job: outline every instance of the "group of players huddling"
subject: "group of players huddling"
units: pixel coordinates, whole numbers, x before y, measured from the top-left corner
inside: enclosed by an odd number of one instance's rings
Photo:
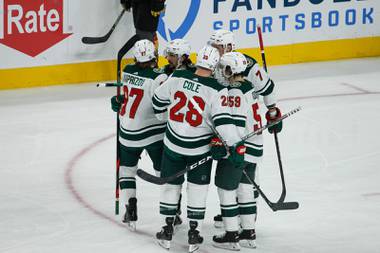
[[[124,198],[126,210],[123,220],[132,230],[136,229],[137,213],[136,184],[136,174],[138,161],[144,149],[149,154],[156,174],[162,177],[168,177],[211,154],[213,159],[217,161],[215,176],[215,183],[219,197],[221,213],[214,218],[216,225],[224,228],[224,233],[213,237],[213,246],[239,251],[241,246],[255,248],[256,233],[255,232],[257,192],[249,182],[243,170],[253,179],[263,154],[263,138],[261,134],[251,137],[243,142],[241,138],[247,134],[262,127],[262,121],[259,111],[259,97],[262,96],[267,110],[265,117],[268,123],[281,117],[281,112],[276,105],[275,84],[254,58],[235,51],[234,33],[224,30],[216,30],[204,47],[198,51],[195,65],[189,58],[191,47],[186,40],[176,39],[168,43],[163,53],[170,64],[157,69],[157,54],[154,44],[148,40],[140,40],[134,45],[133,52],[135,63],[126,66],[123,72],[123,95],[115,96],[111,99],[112,109],[119,113],[120,125],[119,141],[120,145],[120,175],[119,179],[121,194]],[[187,174],[187,218],[189,225],[188,236],[189,252],[195,252],[203,241],[201,234],[206,208],[206,202],[213,160],[209,160]],[[159,203],[162,228],[156,235],[156,240],[162,247],[169,249],[176,227],[182,224],[181,213],[181,194],[184,175],[161,186]],[[268,129],[270,133],[282,131],[280,123]]]

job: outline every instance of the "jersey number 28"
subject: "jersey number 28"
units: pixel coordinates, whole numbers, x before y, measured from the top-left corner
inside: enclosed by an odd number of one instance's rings
[[[202,116],[194,107],[193,103],[186,97],[185,93],[181,91],[177,91],[174,95],[174,99],[179,101],[171,108],[169,116],[171,120],[179,122],[184,122],[184,120],[190,124],[191,126],[195,127],[199,126],[202,122]],[[193,100],[198,104],[201,110],[204,110],[205,106],[205,102],[202,98],[197,96],[193,96]],[[180,113],[179,111],[187,105],[187,109],[186,113]]]

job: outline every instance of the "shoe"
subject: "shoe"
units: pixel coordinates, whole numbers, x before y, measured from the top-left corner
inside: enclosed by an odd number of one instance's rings
[[[241,248],[239,242],[239,235],[237,231],[230,232],[228,231],[223,234],[214,236],[213,237],[213,245],[216,247],[231,250],[236,251],[240,251]]]
[[[251,229],[247,230],[242,230],[242,231],[239,235],[239,242],[242,247],[251,248],[256,248],[256,236],[255,229]]]
[[[172,217],[168,217],[165,219],[166,225],[167,226],[163,226],[161,231],[157,233],[156,232],[156,237],[158,244],[162,247],[166,249],[170,249],[170,244],[172,239],[173,233],[174,227],[173,229],[174,218]]]
[[[128,228],[133,231],[136,231],[137,212],[137,199],[133,197],[128,200],[128,205],[126,205],[126,211],[123,218],[122,222],[127,224]]]
[[[197,251],[199,248],[199,244],[202,244],[204,239],[203,238],[203,237],[198,234],[201,233],[197,230],[196,229],[198,225],[199,224],[195,221],[190,221],[190,229],[188,232],[188,233],[189,253],[191,253]]]
[[[217,228],[223,228],[224,226],[222,216],[223,215],[219,214],[215,216],[214,217],[214,227]]]

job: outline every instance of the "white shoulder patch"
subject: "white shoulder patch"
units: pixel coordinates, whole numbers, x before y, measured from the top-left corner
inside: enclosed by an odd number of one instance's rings
[[[164,69],[162,68],[155,68],[152,70],[156,73],[157,73],[161,74],[164,73]]]

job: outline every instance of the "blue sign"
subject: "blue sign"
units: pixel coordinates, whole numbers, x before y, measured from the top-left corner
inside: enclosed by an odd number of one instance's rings
[[[159,21],[157,32],[158,30],[158,32],[164,40],[169,41],[180,38],[181,39],[185,37],[186,35],[190,30],[198,14],[200,7],[201,0],[191,0],[191,3],[188,11],[184,20],[180,26],[174,31],[173,31],[171,27],[165,28],[168,26],[167,25],[163,19],[165,15],[165,13],[161,14]],[[166,31],[170,32],[169,33],[168,35]]]

